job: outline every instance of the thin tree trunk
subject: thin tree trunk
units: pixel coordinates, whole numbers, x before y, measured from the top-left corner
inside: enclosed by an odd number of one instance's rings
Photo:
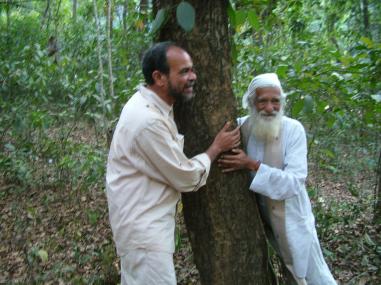
[[[50,0],[47,0],[46,5],[46,6],[43,17],[41,23],[41,27],[43,27],[45,23],[46,19],[48,22],[47,26],[49,26],[50,16]]]
[[[248,190],[249,186],[249,178],[247,172],[239,172],[226,175],[213,164],[208,180],[207,186],[197,192],[183,195],[184,216],[194,255],[195,262],[200,274],[202,285],[211,284],[215,285],[224,284],[257,284],[263,285],[270,284],[270,272],[268,266],[267,246],[261,221],[254,194]],[[232,90],[231,81],[231,61],[227,9],[228,1],[194,0],[189,2],[196,8],[196,25],[192,32],[186,33],[179,28],[174,13],[175,9],[171,9],[171,14],[167,23],[160,32],[159,40],[173,40],[185,48],[192,56],[197,72],[196,98],[190,103],[180,104],[175,105],[175,114],[180,132],[185,134],[185,151],[187,155],[192,156],[205,150],[211,143],[215,135],[227,120],[235,121],[237,116],[236,103]],[[165,0],[156,2],[156,9],[175,6],[181,1]]]
[[[99,91],[100,99],[102,107],[102,128],[105,128],[106,122],[105,123],[106,118],[105,118],[107,110],[105,102],[105,95],[104,84],[103,75],[104,73],[102,57],[102,49],[101,32],[97,5],[96,0],[93,0],[93,4],[95,23],[96,27],[97,39],[97,49],[98,61],[99,65],[98,69]]]
[[[111,38],[113,37],[113,2],[112,0],[108,0],[106,1],[107,11],[107,23],[108,37]]]
[[[122,18],[123,24],[123,28],[124,34],[126,33],[127,29],[127,18],[128,4],[128,0],[126,0],[124,1],[123,10],[123,14]]]
[[[72,11],[73,22],[76,23],[77,17],[77,0],[73,0],[73,4]]]
[[[376,224],[380,224],[381,222],[381,151],[380,151],[376,176],[375,197],[374,196],[375,201],[374,206],[375,204],[374,215],[374,223]]]
[[[363,19],[364,31],[365,35],[368,37],[372,36],[370,35],[369,20],[368,0],[361,0],[362,4]]]
[[[10,3],[7,3],[6,8],[7,34],[7,46],[6,50],[8,59],[11,55],[11,33],[10,29],[11,23],[11,7]],[[12,98],[12,79],[10,75],[10,73],[8,73],[8,78],[7,80],[9,88],[8,89],[8,94],[9,98]]]
[[[56,27],[57,29],[57,25],[59,18],[59,13],[62,2],[62,0],[59,0],[57,8],[55,15],[54,21],[55,21]]]
[[[107,3],[108,3],[107,8],[108,6],[107,15],[107,21],[108,25],[107,34],[107,40],[108,60],[108,64],[109,82],[109,95],[112,99],[114,96],[113,80],[112,63],[112,44],[111,40],[112,28],[112,12],[111,14],[112,6],[112,0],[108,0]]]

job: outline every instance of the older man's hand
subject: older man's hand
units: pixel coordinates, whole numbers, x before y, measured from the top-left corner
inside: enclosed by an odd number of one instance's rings
[[[222,155],[218,161],[218,166],[222,168],[222,172],[230,172],[242,169],[247,169],[253,171],[257,171],[260,165],[260,161],[258,161],[254,160],[247,156],[245,152],[241,149],[233,149],[232,152],[234,154],[226,154]]]

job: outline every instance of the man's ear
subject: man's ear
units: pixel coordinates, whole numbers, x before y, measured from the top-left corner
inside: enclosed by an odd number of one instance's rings
[[[156,85],[160,86],[158,87],[163,87],[167,82],[167,76],[159,71],[157,70],[156,70],[152,73],[152,77]]]

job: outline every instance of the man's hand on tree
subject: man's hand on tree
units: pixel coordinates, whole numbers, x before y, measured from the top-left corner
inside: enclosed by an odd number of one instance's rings
[[[224,125],[224,126],[218,133],[215,138],[212,144],[206,152],[209,156],[212,161],[221,153],[228,151],[239,146],[240,144],[240,128],[239,126],[234,129],[235,130],[229,131],[231,124],[232,123],[228,122]]]
[[[218,166],[222,168],[222,172],[230,172],[242,169],[247,169],[253,171],[257,171],[260,165],[260,161],[254,160],[247,156],[245,152],[241,149],[233,149],[232,152],[234,154],[226,154],[222,155],[218,161]]]

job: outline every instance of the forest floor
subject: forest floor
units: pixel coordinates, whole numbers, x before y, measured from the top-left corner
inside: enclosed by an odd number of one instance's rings
[[[119,262],[116,257],[108,219],[107,202],[102,184],[86,190],[74,190],[68,187],[37,189],[25,189],[8,182],[0,181],[0,278],[0,284],[118,284]],[[312,164],[308,183],[311,200],[313,205],[318,227],[318,232],[326,260],[339,284],[381,285],[380,269],[381,265],[381,250],[380,225],[375,225],[372,220],[373,182],[374,175],[371,171],[363,172],[356,177],[356,185],[348,185],[346,179],[328,171],[321,171]],[[181,236],[181,241],[174,257],[178,284],[199,284],[199,275],[192,259],[192,254],[183,219],[179,215],[178,226]]]

